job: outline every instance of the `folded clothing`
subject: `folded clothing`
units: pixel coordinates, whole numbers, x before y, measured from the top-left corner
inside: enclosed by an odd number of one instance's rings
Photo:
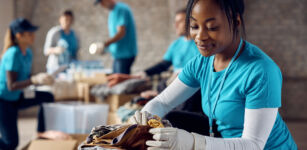
[[[91,138],[88,138],[87,141],[79,146],[79,149],[84,150],[84,149],[89,150],[93,150],[99,147],[111,149],[125,149],[142,150],[146,150],[147,148],[146,144],[144,143],[148,140],[152,140],[153,135],[148,132],[151,127],[149,126],[139,125],[136,124],[132,125],[128,125],[122,126],[119,128],[115,130],[109,132],[104,127],[99,130],[99,134],[91,134]],[[108,133],[102,135],[102,130],[107,131]],[[101,133],[102,136],[99,136],[100,134]]]

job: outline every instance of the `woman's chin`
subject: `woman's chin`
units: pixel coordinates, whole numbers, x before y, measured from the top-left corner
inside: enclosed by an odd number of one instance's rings
[[[210,51],[200,51],[200,54],[205,57],[209,57],[213,55]]]

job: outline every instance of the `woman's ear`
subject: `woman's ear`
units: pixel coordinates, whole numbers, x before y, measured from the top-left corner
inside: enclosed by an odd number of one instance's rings
[[[237,14],[237,18],[236,21],[237,19],[236,25],[238,29],[241,25],[242,24],[241,19],[239,14]]]
[[[22,36],[22,33],[16,33],[15,36],[18,41]]]

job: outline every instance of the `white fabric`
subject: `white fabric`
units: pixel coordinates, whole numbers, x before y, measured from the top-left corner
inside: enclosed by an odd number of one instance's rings
[[[157,115],[162,118],[163,117],[170,111],[177,106],[183,103],[184,102],[196,92],[199,88],[192,88],[186,85],[177,77],[164,91],[148,103],[145,106],[142,110],[143,112],[146,111],[150,113],[150,114]]]
[[[264,108],[260,109],[245,109],[244,127],[243,132],[241,138],[229,138],[225,139],[221,138],[216,138],[204,136],[193,133],[195,140],[195,150],[262,150],[264,147],[274,125],[277,116],[278,108]]]
[[[146,145],[150,146],[149,147],[148,150],[160,150],[164,149],[175,150],[192,150],[193,148],[194,143],[194,139],[192,134],[184,130],[175,128],[153,128],[148,131],[152,134],[153,134],[153,140],[146,141]]]
[[[47,56],[48,54],[48,50],[53,47],[55,47],[57,46],[57,42],[59,41],[61,36],[60,33],[61,27],[59,26],[55,26],[49,30],[47,34],[46,39],[44,46],[44,55]],[[58,59],[59,59],[57,55],[53,54],[50,54],[48,58],[46,66],[47,70],[48,73],[52,73],[57,69],[59,68]]]

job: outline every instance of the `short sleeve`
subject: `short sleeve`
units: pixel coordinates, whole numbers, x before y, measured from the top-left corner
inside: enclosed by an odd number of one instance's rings
[[[6,60],[3,62],[6,62],[2,65],[4,65],[5,71],[7,71],[18,72],[20,69],[20,65],[21,67],[19,60],[18,62],[17,54],[16,50],[11,48],[7,50],[7,53],[3,59]]]
[[[199,62],[200,57],[199,59],[199,57],[195,57],[188,62],[180,73],[179,76],[179,78],[182,82],[191,87],[196,88],[200,87],[199,81],[198,81],[196,77]]]
[[[274,108],[281,107],[281,99],[282,81],[282,77],[281,72],[277,65],[275,63],[271,62],[257,61],[259,62],[255,62],[251,70],[250,69],[250,74],[246,82],[245,90],[246,96],[246,108],[252,109],[267,108]]]
[[[174,49],[176,44],[175,43],[174,41],[168,48],[166,53],[164,54],[163,59],[164,60],[168,61],[173,63],[172,58],[173,60],[173,49]]]
[[[128,11],[124,9],[119,9],[117,13],[116,20],[117,20],[115,25],[117,26],[115,27],[124,26],[126,27],[128,19],[126,17],[128,16],[127,12],[128,14]]]

